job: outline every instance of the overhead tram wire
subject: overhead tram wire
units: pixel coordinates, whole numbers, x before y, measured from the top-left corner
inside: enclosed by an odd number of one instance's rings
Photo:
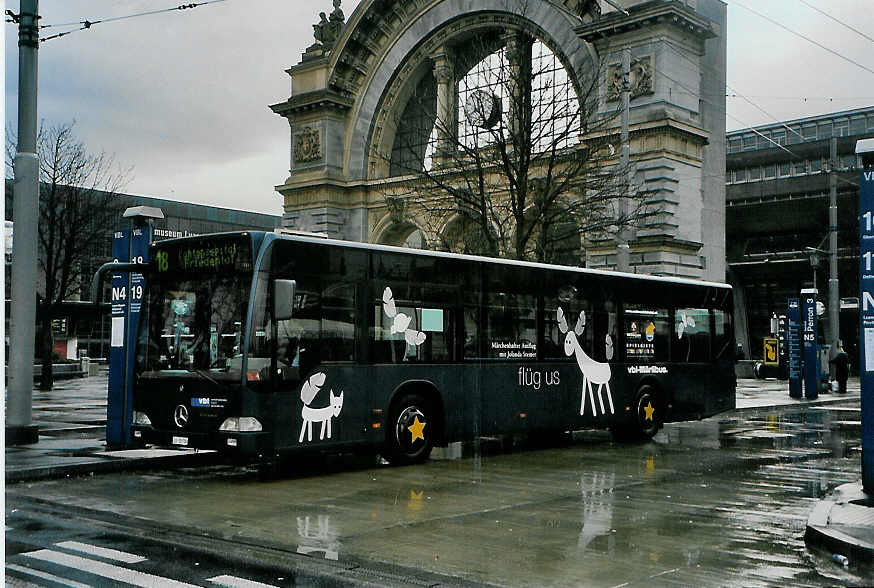
[[[669,80],[685,90],[691,96],[695,96],[701,101],[715,108],[720,112],[744,126],[740,131],[749,131],[761,137],[778,148],[784,151],[794,158],[800,160],[805,160],[805,158],[773,140],[760,132],[746,122],[728,113],[726,108],[704,97],[700,92],[693,89],[657,68],[653,68],[654,72]],[[859,184],[842,178],[838,175],[837,180],[858,188]],[[706,177],[722,177],[722,174],[713,174]],[[783,122],[777,121],[782,126],[786,126]],[[763,110],[769,117],[774,117]],[[794,129],[793,133],[798,134]],[[668,45],[672,45],[669,41]]]
[[[826,101],[830,102],[839,101],[852,101],[856,102],[868,100],[874,100],[874,96],[803,96],[797,95],[791,96],[771,95],[747,94],[748,97],[755,98],[761,98],[777,100],[787,100],[808,102],[809,101]],[[736,94],[732,93],[725,96],[729,97],[740,97]]]
[[[805,40],[836,56],[874,75],[874,70],[828,47],[806,35],[793,30],[776,20],[756,10],[745,5],[737,0],[732,0],[733,4],[745,9],[796,36]]]
[[[785,124],[785,122],[781,121],[776,117],[754,102],[726,83],[725,89],[734,93],[734,95],[741,98],[760,111],[790,132],[803,139],[803,137],[799,132]],[[669,40],[665,44],[682,58],[686,60],[695,67],[703,67],[697,63],[680,50],[674,43]],[[717,71],[713,68],[703,65],[707,69],[711,71]],[[728,115],[726,110],[727,117]]]
[[[803,4],[826,17],[843,26],[872,42],[874,42],[874,38],[835,17],[827,12],[811,4],[805,0],[798,0]]]
[[[727,112],[727,110],[700,95],[700,93],[687,86],[678,80],[670,76],[657,68],[653,68],[654,71],[688,91],[693,95],[697,95],[700,101],[704,102],[714,107],[719,111],[723,113],[727,116],[744,125],[745,129],[750,131],[766,140],[796,158],[805,159],[758,131],[750,125]]]
[[[40,42],[44,42],[62,37],[72,33],[90,29],[95,25],[102,24],[140,17],[172,12],[176,12],[222,2],[226,2],[228,0],[205,0],[200,2],[184,4],[172,7],[116,17],[106,18],[92,21],[86,20],[67,23],[61,23],[42,25],[38,28],[42,29],[81,25],[80,28],[55,34],[40,39]]]
[[[804,158],[776,142],[769,137],[761,133],[748,124],[727,112],[727,108],[723,109],[706,98],[699,93],[696,94],[692,89],[657,69],[657,72],[685,89],[693,96],[697,95],[700,100],[709,104],[744,126],[740,131],[745,131],[749,130],[785,151],[797,159],[804,160]],[[775,123],[798,136],[803,142],[804,138],[798,131],[788,126],[785,121],[781,121],[750,100],[726,84],[726,88],[745,100],[762,112],[775,121]],[[693,60],[681,52],[671,41],[667,41],[667,45],[677,54],[688,61],[694,66],[699,66]],[[843,182],[858,188],[859,184],[837,176],[838,181]],[[703,66],[706,68],[715,71],[712,67]]]
[[[672,78],[659,70],[655,70],[660,74],[684,88],[692,95],[716,108],[727,116],[743,124],[745,128],[738,130],[743,131],[749,130],[767,140],[771,143],[782,149],[797,159],[805,159],[759,132],[751,126],[737,118],[729,114],[726,109],[722,109],[717,105],[703,97],[700,92],[696,94],[691,88]],[[803,136],[797,131],[765,110],[730,86],[726,83],[726,89],[730,90],[737,96],[743,99],[772,119],[778,124],[787,130],[793,133],[803,140]],[[667,41],[667,44],[676,54],[685,59],[694,66],[699,67],[693,60],[679,50],[671,41]],[[858,188],[859,184],[845,179],[838,176],[837,180]],[[704,65],[705,68],[715,71],[714,69]]]

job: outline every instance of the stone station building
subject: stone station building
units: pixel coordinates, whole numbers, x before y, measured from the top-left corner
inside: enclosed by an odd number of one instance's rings
[[[631,272],[725,280],[725,119],[726,5],[719,0],[621,0],[622,12],[603,0],[362,0],[347,20],[337,0],[333,11],[314,26],[316,41],[288,72],[292,80],[290,98],[270,107],[290,125],[290,175],[276,188],[284,200],[283,226],[355,241],[426,247],[436,240],[396,195],[401,184],[411,182],[398,148],[401,143],[418,145],[421,167],[436,162],[435,149],[452,143],[445,130],[457,127],[460,135],[471,121],[464,107],[473,92],[489,92],[488,83],[470,77],[490,55],[473,54],[476,40],[489,36],[505,46],[522,38],[533,44],[535,59],[552,61],[559,83],[568,85],[570,95],[593,75],[602,81],[591,117],[616,114],[623,50],[631,51],[630,149],[634,183],[659,212],[637,229],[629,241]],[[601,268],[616,267],[615,241],[593,242],[580,234],[578,264]],[[619,117],[608,133],[612,144],[619,146]],[[420,96],[430,97],[432,108],[417,107]],[[451,231],[457,219],[447,218],[441,230]]]

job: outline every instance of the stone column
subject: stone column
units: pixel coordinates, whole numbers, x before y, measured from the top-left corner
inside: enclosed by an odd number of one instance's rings
[[[509,102],[508,122],[510,133],[508,148],[518,147],[524,149],[530,149],[528,135],[531,131],[531,122],[532,111],[531,96],[532,54],[533,38],[522,32],[515,31],[506,35],[506,52],[508,63],[508,75],[507,86],[510,95]]]
[[[435,167],[450,165],[453,160],[453,155],[457,148],[458,108],[458,98],[453,59],[448,49],[444,48],[441,52],[432,56],[434,77],[437,83],[437,140],[436,151],[433,161]]]

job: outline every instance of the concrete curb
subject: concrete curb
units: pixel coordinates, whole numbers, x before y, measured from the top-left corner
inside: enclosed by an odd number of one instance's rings
[[[833,554],[838,554],[848,557],[851,564],[858,561],[869,562],[874,561],[874,544],[861,538],[848,534],[854,528],[833,522],[840,510],[859,501],[871,501],[870,497],[862,491],[860,482],[841,485],[814,507],[809,516],[805,533],[805,542],[810,545],[822,548]]]
[[[5,484],[12,484],[22,482],[85,476],[102,473],[116,473],[126,471],[140,471],[159,468],[172,467],[203,466],[213,465],[224,462],[219,454],[212,452],[208,453],[190,453],[157,457],[94,456],[93,460],[81,463],[48,465],[43,467],[33,467],[21,470],[6,470],[5,475]]]
[[[847,401],[860,400],[861,396],[858,392],[850,392],[841,395],[835,394],[825,395],[821,395],[815,400],[797,399],[793,399],[787,396],[785,401],[772,402],[770,401],[763,401],[759,404],[754,404],[757,400],[748,400],[744,399],[736,402],[736,406],[733,410],[737,412],[744,412],[771,408],[794,407],[812,407],[839,403]]]

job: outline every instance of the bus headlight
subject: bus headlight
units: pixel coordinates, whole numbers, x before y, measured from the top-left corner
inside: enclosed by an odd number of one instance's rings
[[[133,413],[133,420],[135,425],[151,426],[152,424],[147,414],[143,412],[135,411]]]
[[[220,427],[218,431],[229,432],[253,432],[262,431],[262,425],[255,417],[230,417],[225,420]]]

